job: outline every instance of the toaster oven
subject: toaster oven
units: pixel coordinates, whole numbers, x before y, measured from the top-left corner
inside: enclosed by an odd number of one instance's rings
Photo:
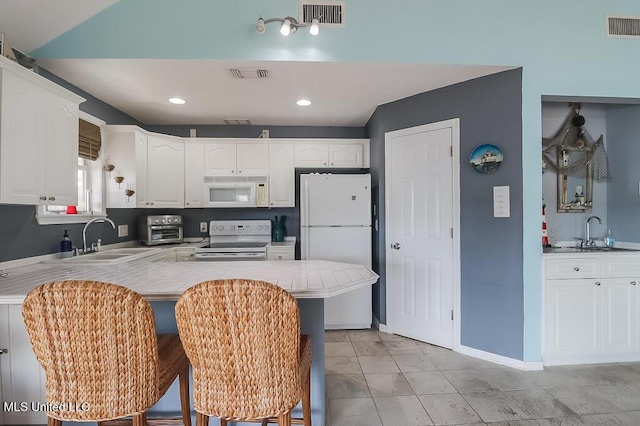
[[[139,218],[138,226],[139,236],[139,243],[146,245],[155,245],[175,243],[179,243],[183,242],[183,224],[182,217],[178,215],[152,215]]]

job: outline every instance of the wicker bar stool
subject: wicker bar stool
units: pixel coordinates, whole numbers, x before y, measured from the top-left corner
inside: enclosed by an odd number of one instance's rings
[[[300,334],[299,310],[295,298],[279,287],[266,282],[240,279],[201,282],[185,291],[176,304],[176,314],[179,333],[193,368],[193,392],[197,426],[206,426],[210,417],[220,418],[220,425],[224,426],[230,421],[261,422],[265,424],[277,421],[282,426],[288,426],[293,423],[311,426],[310,386],[311,340],[309,336]],[[292,419],[291,412],[302,398],[303,413],[302,419]]]
[[[147,422],[146,411],[159,400],[179,375],[182,421],[185,426],[191,426],[189,394],[189,363],[178,335],[156,335],[155,318],[151,305],[137,293],[119,285],[90,281],[73,281],[50,282],[31,291],[24,300],[22,313],[35,354],[46,374],[46,400],[48,404],[59,404],[61,409],[47,412],[48,426],[61,426],[61,421],[102,422],[133,416],[133,426],[144,426]]]

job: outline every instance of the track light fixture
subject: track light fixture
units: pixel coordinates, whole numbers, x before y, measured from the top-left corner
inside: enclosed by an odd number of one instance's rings
[[[272,18],[264,19],[260,17],[257,22],[256,27],[256,31],[261,34],[265,32],[265,24],[272,22],[281,22],[280,33],[285,36],[296,32],[297,29],[301,27],[309,27],[310,34],[315,36],[319,34],[319,19],[313,19],[311,23],[300,23],[293,17],[288,16],[284,18]]]

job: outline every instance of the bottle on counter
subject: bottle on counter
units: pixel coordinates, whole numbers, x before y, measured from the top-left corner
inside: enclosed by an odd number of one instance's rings
[[[604,240],[604,244],[609,247],[613,247],[615,243],[615,238],[613,234],[612,233],[611,229],[608,229],[607,233],[605,235]]]
[[[285,235],[285,226],[286,216],[280,216],[280,218],[276,215],[274,219],[273,232],[273,242],[283,242]]]
[[[66,229],[64,232],[63,238],[60,242],[60,256],[63,258],[73,257],[73,247],[72,242],[69,237],[68,235],[68,231]]]

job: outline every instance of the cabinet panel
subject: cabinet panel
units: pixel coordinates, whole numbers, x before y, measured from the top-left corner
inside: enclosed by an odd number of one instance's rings
[[[147,188],[150,207],[183,207],[184,203],[184,144],[155,137],[148,137],[147,158]]]
[[[269,144],[261,143],[263,144],[236,144],[237,166],[237,173],[242,175],[255,176],[267,176],[269,173]]]
[[[601,307],[599,296],[600,285],[596,285],[596,281],[582,280],[550,280],[547,285],[547,340],[546,353],[552,355],[561,355],[574,354],[579,355],[596,354],[600,351],[601,343],[601,327],[599,323]]]
[[[204,153],[204,165],[205,167],[204,174],[208,176],[225,175],[236,175],[236,145],[232,143],[224,144],[213,144],[205,144]]]
[[[0,370],[2,402],[27,402],[44,403],[45,399],[44,388],[45,377],[32,349],[28,335],[21,316],[21,305],[0,305],[0,347],[9,350],[6,354],[0,355]],[[3,410],[3,418],[4,424],[46,424],[46,413],[42,411],[23,411],[17,410]]]
[[[636,303],[637,293],[637,281],[633,279],[603,279],[601,288],[602,306],[603,348],[603,352],[608,353],[618,353],[631,352],[635,351],[637,342],[637,307]]]
[[[148,144],[147,136],[145,134],[138,132],[134,132],[135,144],[135,168],[134,172],[136,177],[136,186],[134,189],[136,192],[136,203],[138,207],[147,207],[149,204],[148,179],[147,177],[148,167],[147,148]],[[113,157],[112,160],[116,161]],[[116,163],[116,169],[118,166]]]
[[[295,179],[294,156],[294,148],[293,144],[269,144],[269,163],[270,167],[269,180],[269,207],[295,207]]]
[[[186,143],[185,148],[185,207],[189,208],[198,207],[202,207],[203,203],[203,187],[204,165],[204,145],[199,143]]]
[[[0,201],[4,203],[27,204],[43,204],[42,196],[46,198],[43,175],[45,168],[45,139],[46,91],[10,72],[2,70],[2,93],[0,150]]]
[[[362,155],[363,149],[361,144],[328,144],[329,167],[362,167],[363,163],[363,157]]]
[[[602,270],[603,276],[612,277],[640,277],[640,259],[636,256],[626,256],[617,254],[614,256],[608,256],[602,260]]]
[[[586,278],[597,278],[601,276],[600,261],[596,258],[590,259],[549,259],[546,263],[546,277],[549,279],[563,279]]]
[[[289,246],[267,246],[267,260],[294,260],[295,256],[294,251],[294,246],[293,245]]]
[[[47,93],[46,100],[46,132],[47,136],[46,153],[47,164],[45,168],[46,172],[46,178],[45,185],[48,204],[61,205],[76,205],[78,201],[77,169],[78,159],[78,104],[51,93]]]
[[[327,144],[311,144],[297,143],[295,146],[295,167],[328,167],[328,148]]]

